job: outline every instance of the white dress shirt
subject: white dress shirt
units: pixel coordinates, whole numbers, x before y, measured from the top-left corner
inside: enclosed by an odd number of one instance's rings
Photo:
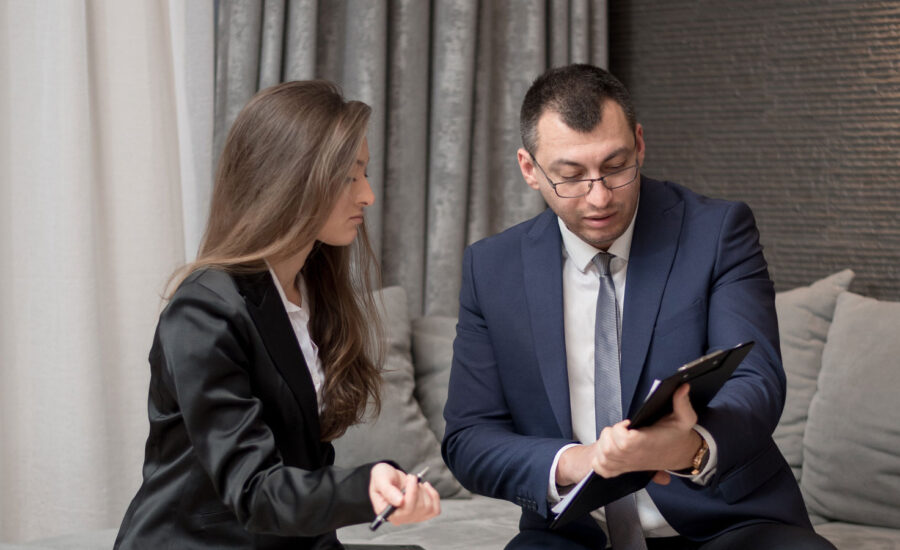
[[[569,230],[562,220],[558,218],[563,244],[563,292],[565,341],[573,435],[581,443],[590,444],[596,441],[596,430],[594,389],[594,332],[597,297],[599,290],[599,273],[592,260],[600,250],[590,245]],[[610,270],[615,289],[621,324],[625,293],[627,268],[636,215],[622,235],[612,243],[607,252],[615,256],[610,263]],[[636,492],[638,514],[646,537],[677,536],[677,532],[666,522],[646,490]],[[707,442],[710,449],[708,463],[698,476],[684,476],[699,484],[706,484],[714,473],[717,460],[715,443],[708,431],[697,425],[695,429]],[[562,453],[573,445],[567,445],[558,452],[551,466],[548,495],[550,502],[554,504],[560,500],[560,494],[555,482],[557,464]],[[606,532],[604,508],[600,508],[591,514]]]
[[[271,266],[267,263],[269,270],[289,318],[293,330],[305,360],[315,388],[318,408],[321,413],[323,401],[321,393],[324,382],[324,372],[318,356],[318,348],[311,338],[308,326],[310,318],[308,310],[288,300],[279,280]],[[308,303],[307,291],[304,279],[301,275],[298,279],[301,303]]]

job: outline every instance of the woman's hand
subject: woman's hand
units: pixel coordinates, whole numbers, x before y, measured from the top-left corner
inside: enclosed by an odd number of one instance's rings
[[[372,469],[370,474],[369,495],[375,513],[379,514],[390,504],[395,506],[396,510],[391,514],[387,521],[397,525],[401,524],[421,522],[436,516],[440,513],[440,498],[436,490],[427,481],[419,485],[415,475],[406,474],[386,463],[377,463]]]

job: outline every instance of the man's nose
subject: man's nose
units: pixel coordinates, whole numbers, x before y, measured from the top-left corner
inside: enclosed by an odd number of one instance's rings
[[[598,180],[594,180],[590,190],[585,197],[586,201],[593,206],[602,208],[606,206],[611,202],[612,196],[612,191],[606,188],[602,181]]]

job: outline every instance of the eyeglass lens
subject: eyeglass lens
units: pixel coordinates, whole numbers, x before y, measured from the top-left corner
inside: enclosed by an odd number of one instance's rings
[[[561,182],[555,183],[555,189],[560,197],[576,197],[584,195],[588,193],[592,186],[592,181],[600,181],[587,179],[581,180]],[[607,175],[602,178],[602,184],[609,189],[613,189],[627,185],[635,178],[637,165]]]

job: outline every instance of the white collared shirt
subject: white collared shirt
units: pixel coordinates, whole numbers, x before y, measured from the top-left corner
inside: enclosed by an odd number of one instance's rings
[[[267,261],[268,268],[289,318],[294,333],[304,358],[315,388],[318,408],[321,413],[323,401],[321,393],[324,383],[324,372],[318,356],[318,348],[312,340],[308,326],[310,318],[307,310],[288,300],[277,276]],[[301,275],[298,280],[302,303],[308,303],[307,291],[304,279]]]
[[[594,328],[596,320],[596,306],[600,283],[598,271],[592,260],[600,250],[587,243],[568,229],[562,219],[558,218],[563,244],[563,293],[565,340],[573,437],[585,445],[596,441],[596,431],[594,388]],[[615,256],[610,263],[610,272],[614,283],[620,322],[623,314],[627,269],[636,216],[636,212],[625,232],[613,242],[607,251]],[[639,517],[646,537],[662,537],[679,535],[662,516],[645,489],[635,493]],[[694,426],[711,448],[706,468],[697,476],[686,476],[696,483],[706,484],[715,471],[717,456],[714,442],[709,432],[699,426]],[[555,482],[556,468],[561,454],[572,445],[567,445],[558,452],[551,467],[547,496],[552,504],[561,499]],[[606,532],[604,508],[593,511],[592,515]]]

